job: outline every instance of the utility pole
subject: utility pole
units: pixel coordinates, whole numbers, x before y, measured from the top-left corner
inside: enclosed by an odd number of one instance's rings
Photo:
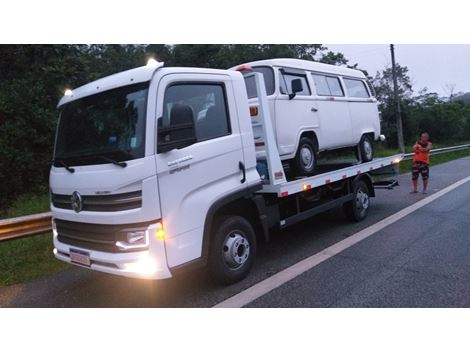
[[[394,49],[394,45],[392,43],[390,46],[392,66],[392,74],[393,82],[394,98],[396,105],[396,122],[397,126],[398,144],[399,149],[400,153],[404,153],[405,151],[402,120],[401,114],[401,110],[400,101],[398,93],[398,87],[396,69]]]

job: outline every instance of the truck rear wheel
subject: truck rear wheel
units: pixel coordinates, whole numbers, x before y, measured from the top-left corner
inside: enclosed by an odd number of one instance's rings
[[[252,226],[247,220],[239,216],[224,216],[218,223],[210,249],[209,262],[209,270],[212,277],[216,282],[224,284],[231,284],[239,281],[246,277],[253,265],[256,252],[256,237]]]
[[[314,144],[310,138],[306,137],[302,137],[300,140],[298,149],[294,160],[293,161],[293,165],[297,175],[302,176],[311,175],[315,171],[317,159],[317,152]]]
[[[364,181],[359,181],[354,183],[354,199],[344,204],[343,207],[345,214],[350,220],[354,221],[359,222],[363,220],[367,217],[369,209],[370,204],[370,200],[369,189],[367,185]]]

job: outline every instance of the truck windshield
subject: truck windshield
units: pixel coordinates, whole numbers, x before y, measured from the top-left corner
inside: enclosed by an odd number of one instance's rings
[[[145,132],[148,83],[142,83],[118,88],[89,96],[66,104],[61,108],[57,132],[54,159],[54,166],[62,167],[64,162],[69,166],[99,164],[108,163],[106,159],[116,161],[125,161],[144,157],[145,147]]]

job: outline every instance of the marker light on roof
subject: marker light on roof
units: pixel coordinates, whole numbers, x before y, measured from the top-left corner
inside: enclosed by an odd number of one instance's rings
[[[149,58],[147,62],[146,66],[151,67],[158,66],[160,64],[157,60],[153,58]]]
[[[73,92],[72,91],[71,89],[66,89],[64,93],[64,96],[71,96]]]

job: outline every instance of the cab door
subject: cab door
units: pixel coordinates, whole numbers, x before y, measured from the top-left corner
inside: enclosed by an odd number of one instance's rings
[[[208,209],[216,200],[228,194],[242,190],[247,186],[243,181],[243,174],[239,163],[244,163],[242,144],[237,117],[233,88],[230,76],[221,74],[175,74],[164,75],[158,84],[157,103],[157,130],[156,163],[163,225],[166,236],[165,241],[168,265],[173,267],[201,257],[204,223]],[[190,118],[194,121],[195,137],[189,145],[183,146],[191,139],[190,132],[178,131],[163,138],[159,131],[173,124],[187,124]],[[182,141],[178,149],[164,150],[163,146],[169,137],[174,142]]]

